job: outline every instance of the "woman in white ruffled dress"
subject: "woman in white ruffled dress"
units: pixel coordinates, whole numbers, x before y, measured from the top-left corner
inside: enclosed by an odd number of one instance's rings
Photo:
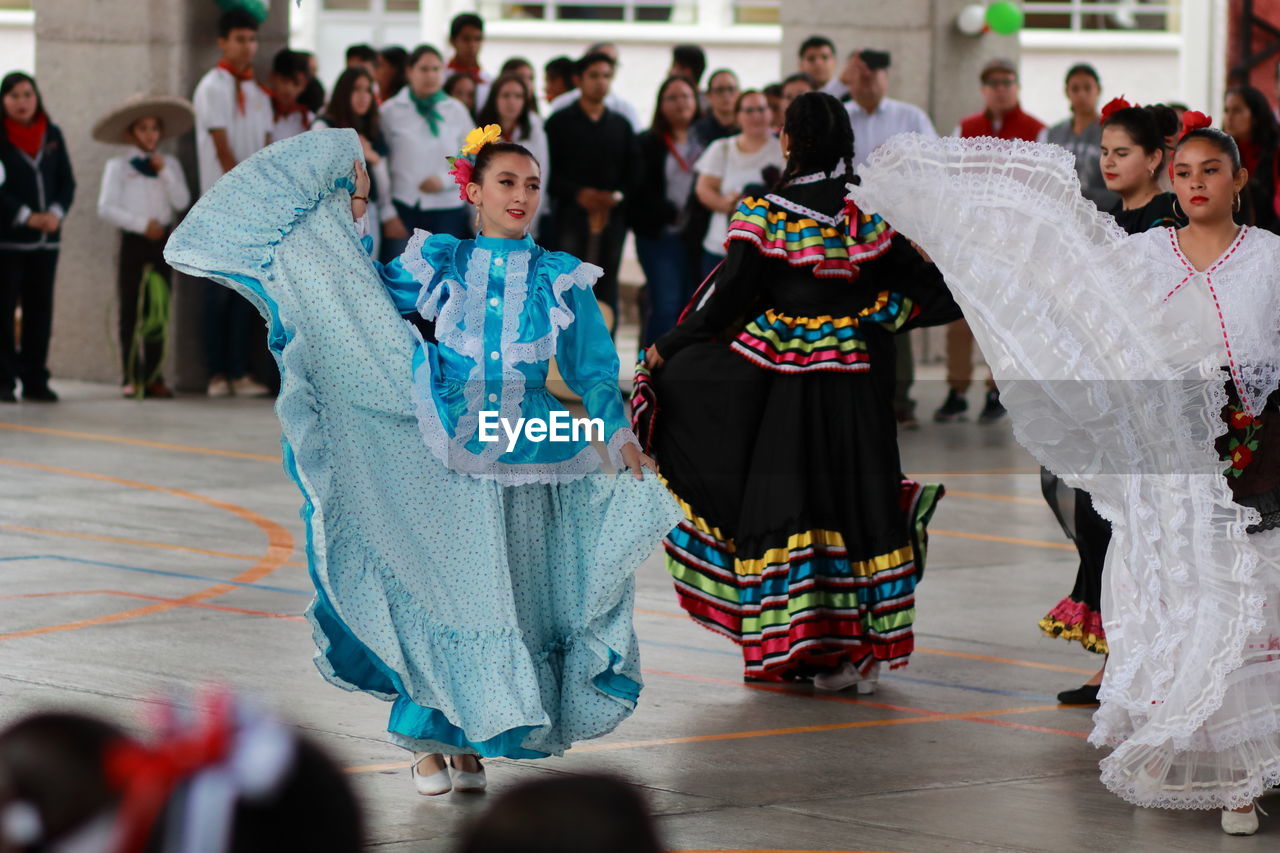
[[[1110,655],[1090,742],[1115,748],[1101,763],[1102,781],[1131,803],[1151,807],[1222,810],[1222,826],[1230,834],[1253,834],[1258,826],[1254,800],[1280,780],[1280,587],[1280,477],[1273,472],[1280,441],[1267,441],[1280,418],[1269,402],[1280,378],[1280,237],[1232,221],[1247,175],[1234,142],[1194,112],[1174,155],[1174,189],[1190,224],[1130,236],[1081,197],[1071,154],[1051,146],[987,139],[928,140],[914,135],[897,136],[874,154],[850,195],[862,209],[879,213],[934,260],[963,308],[995,373],[1019,442],[1071,486],[1087,489],[1114,532],[1104,571],[1103,614]]]

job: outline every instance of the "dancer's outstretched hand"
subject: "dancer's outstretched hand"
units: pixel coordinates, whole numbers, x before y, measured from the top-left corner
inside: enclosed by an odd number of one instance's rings
[[[651,345],[646,349],[645,358],[645,365],[651,370],[657,369],[663,365],[665,361],[659,353],[655,345]]]
[[[656,462],[648,456],[642,453],[636,444],[627,444],[621,450],[622,459],[636,480],[643,480],[642,468],[648,468],[657,472]]]
[[[355,179],[355,190],[352,194],[352,217],[357,220],[362,217],[368,206],[368,198],[371,186],[371,181],[363,162],[358,159],[354,161]]]

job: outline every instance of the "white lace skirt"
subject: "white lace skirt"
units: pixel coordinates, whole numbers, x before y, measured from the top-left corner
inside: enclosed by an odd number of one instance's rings
[[[1220,415],[1226,399],[1221,340],[1168,308],[1163,299],[1183,276],[1166,232],[1129,236],[1080,195],[1072,154],[1055,146],[988,139],[941,139],[902,135],[885,144],[859,171],[863,183],[850,193],[862,210],[878,213],[932,255],[957,298],[994,372],[1020,444],[1070,485],[1086,489],[1115,530],[1104,575],[1103,620],[1111,652],[1091,742],[1115,748],[1102,762],[1102,781],[1118,795],[1138,805],[1174,808],[1240,807],[1280,780],[1280,533],[1245,534],[1259,514],[1234,503],[1214,442],[1226,429]],[[1276,265],[1268,260],[1262,278],[1276,278]]]

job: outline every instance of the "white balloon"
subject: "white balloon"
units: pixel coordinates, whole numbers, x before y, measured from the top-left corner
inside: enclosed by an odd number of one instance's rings
[[[956,26],[959,31],[967,35],[974,36],[982,34],[986,27],[986,5],[976,3],[967,6],[959,12],[956,18]]]

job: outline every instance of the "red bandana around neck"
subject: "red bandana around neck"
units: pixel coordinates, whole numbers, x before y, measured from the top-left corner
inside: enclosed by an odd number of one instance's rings
[[[304,130],[309,130],[311,124],[309,116],[310,111],[306,106],[295,101],[294,103],[286,105],[282,104],[277,101],[273,98],[274,119],[279,121],[291,115],[296,113],[301,115],[301,119]]]
[[[466,65],[459,63],[456,58],[449,60],[447,68],[452,71],[465,74],[470,77],[478,84],[482,83],[482,69],[478,64],[474,65]]]
[[[47,129],[47,117],[42,110],[29,125],[24,125],[7,117],[4,119],[5,131],[10,142],[30,157],[35,159],[42,145]]]
[[[216,66],[230,74],[237,80],[236,95],[237,108],[241,115],[245,114],[246,104],[242,84],[247,82],[256,85],[256,81],[252,67],[248,68],[242,72],[238,71],[226,61],[222,60]]]

